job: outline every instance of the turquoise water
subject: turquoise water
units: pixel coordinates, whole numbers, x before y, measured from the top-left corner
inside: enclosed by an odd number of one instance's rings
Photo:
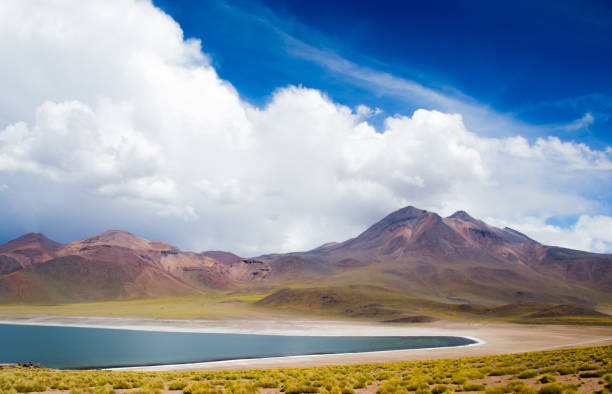
[[[89,328],[0,324],[0,362],[36,362],[50,368],[88,368],[185,363],[221,360],[299,355],[360,352],[455,346],[471,344],[473,340],[460,337],[426,336],[420,337],[327,337],[196,333],[166,332]]]

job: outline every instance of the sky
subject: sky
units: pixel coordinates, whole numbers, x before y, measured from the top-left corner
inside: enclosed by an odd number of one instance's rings
[[[242,0],[173,1],[125,0],[91,1],[61,0],[54,2],[8,0],[0,3],[0,164],[0,243],[28,232],[39,232],[65,243],[111,229],[123,229],[149,239],[163,240],[186,250],[229,250],[244,255],[303,250],[352,237],[392,211],[410,204],[445,216],[461,209],[494,225],[512,227],[543,243],[597,252],[612,252],[612,7],[606,2],[540,1],[489,2],[481,1],[386,2],[345,2]]]

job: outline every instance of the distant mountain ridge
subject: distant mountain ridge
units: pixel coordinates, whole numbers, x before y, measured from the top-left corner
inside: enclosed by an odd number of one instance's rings
[[[62,302],[91,301],[148,297],[165,297],[201,294],[206,289],[223,289],[249,279],[249,268],[239,269],[238,264],[249,265],[237,260],[233,272],[224,264],[202,253],[185,252],[163,242],[147,240],[124,231],[111,230],[97,235],[63,245],[49,240],[41,234],[27,234],[0,247],[0,272],[4,273],[0,278],[0,300],[7,302]]]
[[[591,253],[543,245],[514,230],[497,228],[460,211],[444,218],[434,213],[409,206],[393,212],[354,238],[341,243],[328,243],[310,251],[284,254],[273,254],[245,259],[229,252],[211,251],[201,253],[185,252],[163,242],[147,240],[124,231],[114,230],[63,245],[48,239],[40,234],[27,234],[0,246],[0,302],[72,302],[194,295],[217,289],[222,290],[257,288],[277,289],[296,284],[324,284],[330,286],[368,286],[432,300],[455,303],[480,303],[486,305],[499,305],[510,302],[541,302],[570,303],[591,306],[607,300],[612,290],[612,255]]]
[[[543,245],[510,228],[501,229],[487,224],[462,211],[445,218],[433,213],[409,206],[390,214],[356,237],[347,241],[318,248],[309,252],[274,256],[264,259],[276,271],[292,272],[291,264],[299,271],[305,267],[328,272],[334,268],[368,271],[370,283],[377,283],[415,295],[444,301],[496,303],[530,301],[563,302],[594,305],[599,300],[609,300],[609,294],[612,290],[612,255],[590,253]]]

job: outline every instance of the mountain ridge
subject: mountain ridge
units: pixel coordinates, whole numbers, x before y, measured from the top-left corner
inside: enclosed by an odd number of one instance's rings
[[[499,305],[509,302],[544,302],[569,303],[592,306],[602,302],[612,289],[612,255],[591,253],[544,245],[513,229],[493,227],[461,210],[447,217],[411,206],[407,206],[389,214],[355,237],[343,242],[326,243],[310,251],[274,254],[245,258],[224,251],[189,252],[160,241],[151,241],[122,230],[112,230],[65,244],[57,243],[40,234],[30,233],[0,245],[0,302],[77,302],[85,300],[125,299],[203,294],[213,290],[249,289],[263,286],[272,289],[294,284],[322,283],[331,286],[354,285],[374,285],[412,296],[452,303],[473,302],[489,305]],[[54,271],[63,272],[64,277],[54,275]]]

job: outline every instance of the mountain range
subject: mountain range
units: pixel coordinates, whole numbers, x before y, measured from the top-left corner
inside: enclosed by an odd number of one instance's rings
[[[163,242],[147,240],[124,231],[114,230],[66,244],[57,243],[40,234],[27,234],[0,246],[0,303],[64,303],[145,298],[205,295],[212,291],[259,291],[268,294],[257,303],[263,306],[314,304],[332,307],[347,297],[348,291],[366,298],[375,293],[399,295],[429,302],[461,305],[476,304],[491,307],[512,303],[531,302],[579,305],[586,308],[609,303],[612,290],[612,255],[592,253],[544,245],[510,228],[496,228],[461,211],[447,217],[409,206],[393,212],[354,238],[340,243],[328,243],[307,252],[272,254],[245,258],[223,251],[186,252]],[[383,308],[374,301],[363,304],[374,310]],[[347,307],[344,313],[358,313]]]

